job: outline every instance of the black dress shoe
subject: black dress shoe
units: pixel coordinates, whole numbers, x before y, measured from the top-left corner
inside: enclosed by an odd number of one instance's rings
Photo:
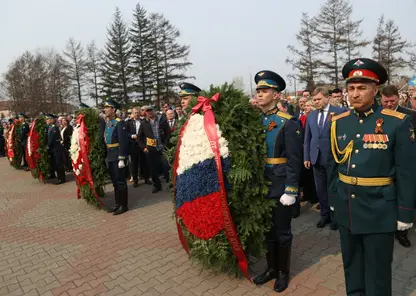
[[[332,220],[330,224],[330,229],[334,231],[338,230],[338,223],[333,220]]]
[[[29,167],[25,167],[24,170],[25,171],[30,171],[30,168]]]
[[[58,180],[55,184],[56,185],[60,185],[65,183],[66,182],[62,180]]]
[[[156,193],[160,191],[162,189],[158,187],[154,187],[152,191],[152,193]]]
[[[150,180],[146,179],[145,182],[145,184],[150,185],[152,185],[152,182]]]
[[[274,286],[274,291],[279,293],[284,291],[287,289],[289,282],[289,274],[281,271],[279,271],[277,275],[276,280]]]
[[[411,247],[411,243],[407,237],[407,231],[396,231],[395,234],[395,236],[398,241],[403,247],[407,248]]]
[[[135,188],[139,186],[138,182],[136,179],[133,184],[134,189]]]
[[[128,211],[128,210],[127,206],[122,206],[124,205],[120,206],[117,210],[113,212],[113,215],[119,215],[124,213]]]
[[[276,274],[274,270],[274,269],[267,268],[265,272],[257,276],[253,279],[253,283],[257,285],[262,285],[276,278]]]
[[[321,217],[321,220],[317,223],[316,227],[317,225],[317,228],[323,228],[332,221],[330,219],[329,217]]]
[[[116,205],[108,210],[108,213],[112,213],[116,211],[117,211],[120,206],[121,205],[116,204]]]

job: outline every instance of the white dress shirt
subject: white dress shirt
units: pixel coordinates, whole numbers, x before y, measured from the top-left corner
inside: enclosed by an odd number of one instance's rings
[[[319,109],[318,111],[318,113],[319,111],[317,120],[318,126],[320,121],[321,116],[325,116],[324,117],[323,123],[325,124],[325,121],[327,117],[329,110],[330,104],[329,104],[323,109],[323,113],[322,114]]]

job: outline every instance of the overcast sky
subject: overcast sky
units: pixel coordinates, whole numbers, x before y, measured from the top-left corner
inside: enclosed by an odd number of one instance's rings
[[[226,81],[231,81],[234,76],[243,76],[246,88],[249,87],[250,72],[254,75],[258,70],[268,69],[276,71],[287,80],[287,75],[292,72],[291,66],[284,63],[289,54],[287,44],[296,44],[295,35],[299,29],[301,12],[306,12],[315,16],[324,0],[264,0],[260,1],[248,0],[143,0],[139,3],[149,12],[161,12],[181,31],[181,42],[191,46],[190,60],[194,63],[188,74],[196,77],[194,83],[204,88],[211,84],[220,84]],[[107,26],[111,23],[115,7],[119,7],[126,21],[130,21],[137,0],[0,0],[0,73],[4,73],[11,62],[26,50],[32,51],[53,48],[59,51],[63,49],[69,37],[73,37],[85,44],[93,40],[100,46],[104,45]],[[416,43],[415,15],[416,9],[416,0],[352,0],[354,11],[354,19],[364,19],[362,26],[365,37],[372,38],[376,31],[377,21],[383,12],[388,19],[394,19],[399,27],[403,36]],[[363,56],[372,54],[368,49]],[[288,82],[288,89],[293,88]]]

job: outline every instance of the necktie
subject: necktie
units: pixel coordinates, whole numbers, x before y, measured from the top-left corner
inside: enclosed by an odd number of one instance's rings
[[[320,130],[322,131],[324,120],[324,110],[320,110],[320,112],[319,110],[320,116],[318,124]]]

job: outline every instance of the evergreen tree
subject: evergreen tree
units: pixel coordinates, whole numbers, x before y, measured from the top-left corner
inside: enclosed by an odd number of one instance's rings
[[[87,62],[86,64],[89,76],[89,83],[92,87],[92,91],[89,95],[95,99],[96,108],[97,106],[98,108],[99,88],[99,76],[100,72],[99,70],[101,59],[101,54],[98,50],[96,46],[94,41],[92,41],[87,47]]]
[[[327,77],[338,87],[339,85],[341,68],[345,60],[348,55],[352,56],[354,53],[352,49],[356,49],[366,43],[365,42],[352,39],[361,36],[359,26],[361,21],[355,22],[351,21],[352,7],[347,0],[326,0],[319,14],[314,20],[318,41],[322,49],[323,54],[325,55],[321,62],[322,74]],[[325,57],[329,55],[329,60]]]
[[[129,31],[126,24],[124,22],[120,11],[117,7],[114,16],[114,20],[111,26],[107,31],[108,31],[107,41],[105,47],[104,59],[102,67],[102,80],[103,78],[102,86],[105,92],[117,100],[127,103],[129,99],[128,95],[131,89],[132,71],[130,63],[131,55],[131,47],[129,35]]]
[[[346,27],[346,44],[345,48],[346,54],[346,58],[345,62],[347,62],[355,58],[360,56],[360,52],[359,49],[368,46],[371,42],[367,40],[361,39],[363,33],[361,29],[360,31],[360,26],[363,20],[356,21],[356,22],[349,20]]]
[[[84,86],[86,77],[86,62],[85,53],[83,48],[80,42],[77,42],[74,38],[70,38],[67,43],[66,48],[64,52],[67,75],[70,80],[75,86],[76,91],[79,102],[83,101],[82,100],[82,87]]]
[[[412,71],[416,72],[416,53],[414,52],[409,52],[410,58],[409,65]]]
[[[317,42],[316,37],[315,24],[311,19],[307,13],[302,13],[301,26],[299,33],[295,36],[300,46],[289,45],[288,49],[294,56],[286,59],[286,63],[291,64],[294,70],[299,73],[296,78],[306,84],[306,89],[312,92],[315,87],[315,82],[319,75],[319,69],[320,63],[319,54],[321,50],[321,46]]]
[[[154,84],[154,88],[158,105],[159,105],[161,97],[172,92],[172,88],[180,83],[179,82],[192,77],[186,76],[185,71],[193,64],[187,60],[190,50],[189,46],[179,44],[177,39],[181,36],[179,30],[172,25],[162,14],[151,14],[150,19],[152,38],[151,49],[152,75]]]
[[[377,61],[381,63],[383,59],[383,54],[385,49],[383,48],[385,44],[386,35],[384,29],[385,24],[384,15],[382,15],[379,20],[379,23],[378,23],[376,35],[373,40],[373,47],[372,45],[373,51],[373,58],[377,60]]]
[[[384,19],[383,15],[380,19],[377,34],[373,41],[373,49],[375,57],[386,68],[388,75],[388,84],[390,84],[393,78],[397,76],[396,71],[400,69],[406,68],[410,63],[403,57],[406,52],[411,46],[401,35],[398,27],[393,20],[389,20],[384,23]]]
[[[130,35],[132,47],[132,54],[131,58],[132,64],[132,70],[136,78],[134,82],[134,91],[142,94],[143,100],[146,100],[151,94],[152,83],[151,62],[151,52],[152,38],[150,21],[148,18],[146,10],[138,3],[134,12],[132,26],[130,30]]]

